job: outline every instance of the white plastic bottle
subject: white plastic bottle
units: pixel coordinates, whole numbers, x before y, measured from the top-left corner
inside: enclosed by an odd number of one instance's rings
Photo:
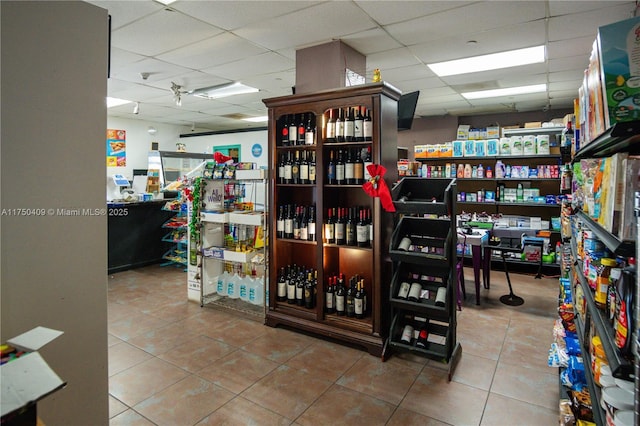
[[[226,292],[227,296],[234,299],[239,298],[239,289],[240,283],[242,279],[236,271],[232,277],[228,279],[226,287]]]
[[[226,296],[227,294],[227,282],[230,278],[230,274],[225,270],[224,273],[218,276],[216,288],[216,293],[217,293],[222,296]]]
[[[241,300],[249,302],[249,296],[250,290],[253,286],[253,281],[249,275],[250,274],[246,274],[241,280],[239,286],[239,296]]]

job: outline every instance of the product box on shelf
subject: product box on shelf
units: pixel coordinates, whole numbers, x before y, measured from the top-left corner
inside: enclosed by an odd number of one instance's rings
[[[465,141],[457,140],[452,142],[452,156],[455,157],[462,157],[464,154],[464,145]]]
[[[629,19],[599,27],[597,38],[600,57],[601,77],[604,90],[603,94],[605,119],[606,129],[618,122],[632,121],[640,119],[640,107],[637,103],[636,99],[640,93],[640,17],[634,17]]]
[[[498,126],[488,126],[486,129],[486,138],[489,139],[498,139],[500,136],[500,127]]]
[[[617,236],[620,224],[620,217],[622,213],[623,183],[623,162],[628,157],[628,153],[617,153],[612,156],[603,160],[603,171],[602,194],[600,198],[600,215],[597,221],[607,230]]]
[[[483,157],[486,156],[487,146],[487,141],[485,140],[475,140],[475,156],[479,157]]]
[[[32,418],[36,420],[36,402],[63,387],[67,384],[53,371],[38,351],[42,347],[60,336],[63,332],[39,326],[7,341],[2,347],[2,353],[3,363],[0,367],[1,378],[0,391],[2,398],[1,410],[2,424],[29,424],[29,420],[20,420]],[[6,363],[4,357],[9,358]]]
[[[469,135],[470,127],[469,125],[459,125],[457,130],[457,134],[456,139],[461,140],[465,140],[469,139]]]
[[[486,142],[486,155],[489,156],[498,156],[499,154],[499,139],[495,138],[491,138],[493,139],[488,139]]]
[[[620,191],[623,196],[621,202],[621,221],[617,236],[622,240],[634,240],[636,237],[636,219],[634,216],[634,202],[635,192],[640,191],[640,157],[629,157],[623,160],[622,170],[623,170],[621,190]]]
[[[465,157],[470,156],[474,156],[476,155],[475,146],[475,141],[473,140],[464,140],[463,154]]]

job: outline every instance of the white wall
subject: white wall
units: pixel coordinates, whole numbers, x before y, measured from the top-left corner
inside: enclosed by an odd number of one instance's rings
[[[1,218],[0,249],[1,341],[40,325],[64,331],[63,335],[39,351],[68,386],[38,402],[38,415],[46,425],[108,425],[107,278],[107,214],[70,216],[58,213],[58,209],[104,209],[105,168],[105,147],[108,33],[107,11],[86,2],[1,1],[1,103],[0,208],[5,209],[37,209],[17,215],[3,214]],[[46,215],[26,215],[32,213],[45,211]]]

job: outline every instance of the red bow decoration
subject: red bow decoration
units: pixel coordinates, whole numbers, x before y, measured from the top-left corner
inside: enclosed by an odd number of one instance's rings
[[[184,188],[183,191],[185,196],[189,201],[193,201],[193,194],[190,188]]]
[[[381,165],[371,164],[366,167],[371,177],[369,180],[362,185],[363,190],[370,196],[380,198],[381,204],[384,210],[388,212],[395,212],[396,210],[391,197],[389,189],[383,177],[386,172],[386,168]]]
[[[214,152],[214,160],[215,160],[217,164],[224,164],[222,163],[230,164],[233,162],[233,158],[229,156],[223,154],[219,152]]]

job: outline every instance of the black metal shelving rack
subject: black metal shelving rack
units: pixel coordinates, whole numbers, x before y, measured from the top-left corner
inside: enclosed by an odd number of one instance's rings
[[[455,368],[460,357],[462,348],[457,340],[456,298],[457,294],[455,270],[457,237],[455,219],[456,179],[432,181],[427,185],[424,179],[405,177],[392,190],[392,197],[396,211],[396,224],[390,243],[389,255],[393,263],[394,273],[389,293],[391,325],[382,356],[384,361],[391,350],[407,351],[449,364],[447,379],[451,380]],[[420,280],[415,279],[411,282],[420,282],[423,290],[429,290],[431,297],[414,302],[398,297],[399,285],[411,275],[419,276]],[[403,328],[407,324],[422,328],[426,324],[430,338],[425,348],[416,346],[416,338],[409,345],[400,340]],[[415,252],[399,250],[398,245],[406,235],[415,244],[433,248],[428,252]],[[446,300],[443,307],[435,304],[434,297],[439,287],[446,287]],[[422,280],[424,276],[432,277],[431,280]]]

